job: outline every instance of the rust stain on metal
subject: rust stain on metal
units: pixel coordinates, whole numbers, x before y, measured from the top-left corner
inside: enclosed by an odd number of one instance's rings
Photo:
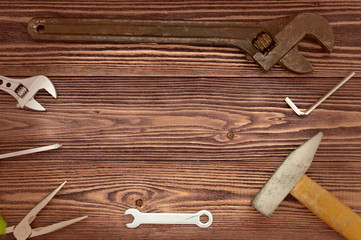
[[[30,20],[28,24],[28,32],[33,39],[42,40],[84,42],[140,43],[167,43],[201,45],[224,46],[236,47],[242,50],[248,58],[259,64],[264,70],[269,70],[273,65],[278,64],[287,69],[299,73],[305,73],[313,70],[312,65],[297,51],[297,44],[306,36],[314,38],[319,42],[328,53],[332,50],[334,42],[333,32],[327,21],[319,15],[312,13],[302,13],[293,16],[263,21],[234,22],[200,21],[148,20],[95,19],[65,18],[35,18]]]

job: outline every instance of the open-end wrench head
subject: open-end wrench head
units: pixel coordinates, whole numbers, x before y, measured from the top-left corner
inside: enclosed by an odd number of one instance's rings
[[[296,44],[283,58],[282,57],[278,63],[279,64],[284,68],[291,71],[299,73],[308,73],[313,71],[314,69],[313,67],[305,57],[299,53],[298,48]]]
[[[57,93],[55,88],[53,84],[50,80],[50,79],[45,76],[41,75],[39,77],[40,84],[39,88],[41,89],[45,89],[49,94],[55,98],[57,98]]]
[[[39,111],[45,111],[46,109],[37,101],[33,98],[31,99],[27,102],[26,103],[24,106],[25,107],[32,110]],[[17,103],[17,107],[22,108],[19,103],[18,105]]]
[[[22,107],[26,107],[33,110],[40,111],[45,111],[45,108],[39,103],[34,99],[34,97],[37,93],[39,91],[42,89],[46,90],[49,94],[55,98],[57,98],[57,95],[56,90],[53,84],[50,80],[50,79],[42,75],[38,75],[40,76],[31,77],[31,78],[24,79],[21,83],[27,88],[28,92],[24,98],[19,100],[19,107],[24,108]]]
[[[56,90],[53,84],[50,79],[45,76],[41,75],[37,76],[36,76],[25,79],[21,81],[22,84],[27,87],[30,92],[36,94],[39,90],[44,89],[51,95],[55,98],[57,98],[57,95]]]
[[[334,37],[332,29],[330,25],[326,19],[319,15],[314,13],[300,13],[302,14],[298,14],[295,18],[295,21],[299,21],[304,27],[303,29],[305,37],[306,36],[315,39],[323,48],[326,52],[331,53],[334,45]]]
[[[300,13],[290,18],[288,23],[273,37],[277,44],[266,54],[259,52],[253,55],[253,59],[266,70],[269,70],[273,65],[277,63],[289,70],[299,73],[306,73],[313,70],[312,66],[297,50],[297,44],[305,37],[309,37],[314,39],[322,46],[325,51],[329,53],[332,51],[334,44],[334,37],[332,29],[328,22],[320,15],[313,13]],[[274,25],[272,26],[269,32],[273,32]]]
[[[124,214],[125,215],[129,215],[129,214],[133,216],[134,219],[132,223],[129,223],[125,225],[129,228],[135,228],[139,226],[140,224],[137,217],[141,214],[137,209],[131,208],[127,210],[126,210]]]

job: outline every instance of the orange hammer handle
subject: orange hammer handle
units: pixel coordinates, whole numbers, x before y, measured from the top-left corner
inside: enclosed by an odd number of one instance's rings
[[[361,240],[361,217],[354,212],[346,205],[339,200],[333,195],[314,181],[307,176],[305,174],[295,186],[291,192],[292,195],[305,206],[331,227],[347,239],[354,240]]]

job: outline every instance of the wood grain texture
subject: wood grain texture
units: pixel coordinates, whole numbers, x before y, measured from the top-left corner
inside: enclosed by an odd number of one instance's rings
[[[0,42],[0,75],[19,78],[41,74],[48,76],[56,87],[59,99],[54,99],[42,90],[35,98],[48,110],[42,113],[17,109],[15,99],[4,92],[0,92],[0,154],[55,143],[64,144],[60,149],[2,160],[0,176],[0,213],[10,225],[16,224],[42,199],[65,180],[69,181],[33,222],[34,228],[89,214],[89,219],[36,239],[294,239],[343,239],[290,195],[286,198],[271,218],[262,217],[250,204],[253,197],[290,152],[319,131],[324,132],[324,137],[307,174],[361,216],[361,82],[358,72],[361,68],[361,50],[359,42],[361,1],[286,1],[173,1],[20,1],[14,2],[0,1]],[[311,41],[303,41],[300,48],[315,67],[315,72],[297,76],[278,67],[264,73],[256,64],[248,62],[238,50],[232,48],[173,45],[143,45],[48,43],[35,42],[28,37],[26,30],[27,21],[35,16],[78,17],[102,17],[135,19],[236,20],[266,19],[288,15],[302,11],[312,11],[323,15],[332,25],[336,40],[334,52],[329,56]],[[213,214],[214,221],[211,227],[203,230],[195,226],[159,225],[142,225],[136,229],[126,229],[125,224],[133,220],[122,213],[132,206],[143,212],[196,212],[204,208]],[[307,117],[301,119],[283,101],[288,96],[302,109],[308,108],[351,71],[356,71],[356,75]],[[137,199],[143,199],[142,207],[136,206]],[[10,235],[0,239],[15,239]]]
[[[51,76],[155,76],[228,76],[232,77],[249,76],[271,76],[275,77],[288,76],[288,72],[276,66],[270,71],[265,73],[254,63],[249,62],[239,49],[224,47],[207,47],[176,45],[133,44],[96,44],[37,42],[30,39],[26,32],[27,21],[34,17],[101,17],[127,19],[162,19],[238,21],[247,20],[271,19],[305,11],[310,11],[318,13],[325,17],[330,23],[335,33],[335,48],[333,53],[330,57],[315,42],[306,40],[300,44],[300,49],[314,66],[316,71],[308,76],[341,76],[342,71],[354,71],[361,67],[361,49],[358,43],[358,37],[361,33],[360,22],[360,3],[356,1],[291,1],[282,3],[265,1],[176,1],[172,2],[164,1],[98,1],[91,2],[87,1],[25,1],[17,3],[2,1],[0,5],[0,23],[3,28],[1,37],[0,56],[0,72],[4,75],[13,75],[16,71],[18,75],[27,76],[33,74],[45,74]]]

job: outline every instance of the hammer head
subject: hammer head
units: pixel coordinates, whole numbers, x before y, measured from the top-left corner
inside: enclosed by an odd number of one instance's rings
[[[273,175],[254,198],[252,204],[259,212],[267,217],[271,215],[283,200],[293,188],[308,169],[311,163],[319,145],[321,141],[323,134],[320,132],[302,145],[288,156],[281,166],[277,169]]]

